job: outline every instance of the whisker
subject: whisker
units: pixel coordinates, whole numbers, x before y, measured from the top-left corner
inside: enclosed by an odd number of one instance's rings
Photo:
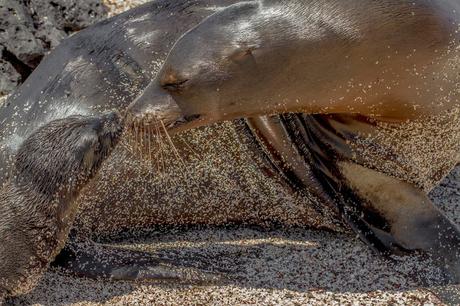
[[[157,136],[158,150],[158,156],[163,167],[163,169],[166,169],[165,162],[163,159],[163,148],[161,140],[161,134],[159,129],[157,125],[157,122],[154,123],[155,127]]]
[[[201,156],[192,148],[186,140],[184,140],[182,136],[179,135],[181,134],[177,134],[176,137],[178,137],[183,144],[185,144],[186,147],[195,155],[198,160],[200,160]]]
[[[135,156],[140,159],[142,159],[142,137],[141,130],[142,126],[140,122],[136,120],[135,125],[135,148],[134,146],[135,152]]]
[[[148,158],[147,158],[149,142],[148,141],[148,126],[144,124],[143,126],[142,135],[143,142],[142,149],[142,155],[145,160],[147,160],[147,164],[148,164],[150,168],[151,164],[151,160]]]
[[[148,126],[147,127],[147,143],[148,149],[147,147],[148,153],[147,151],[148,156],[148,160],[151,162],[153,162],[152,153],[151,155],[152,151],[151,145],[152,147],[151,140],[151,129],[150,125]]]
[[[160,142],[161,146],[161,153],[162,161],[166,161],[165,171],[167,166],[168,168],[168,162],[170,162],[170,159],[168,159],[169,153],[168,147],[166,143],[163,142],[164,137],[162,132],[161,131],[162,126],[165,130],[164,124],[161,120],[156,122],[157,123],[156,127],[158,128],[158,132],[161,138]],[[173,186],[177,186],[178,184],[178,176],[174,175],[172,176],[167,176],[169,177],[169,181]],[[179,170],[181,172],[183,172],[183,168],[182,170],[180,166],[179,168],[175,170]],[[167,137],[169,137],[169,134],[166,134]]]
[[[138,138],[138,126],[136,121],[133,121],[133,125],[134,139],[135,140],[133,148],[134,152],[132,153],[137,154],[137,149],[138,141],[137,136]]]
[[[126,150],[131,153],[132,153],[132,147],[130,142],[131,142],[129,135],[126,140],[124,140],[120,141],[120,146],[121,146]]]
[[[155,160],[157,173],[161,172],[160,171],[160,165],[159,160],[155,155],[155,150],[152,151],[152,147],[154,144],[155,143],[150,143],[149,146],[149,152],[150,158],[152,161]],[[154,135],[154,132],[152,127],[150,124],[149,129],[149,131],[152,136]]]
[[[186,167],[186,165],[184,161],[180,155],[168,132],[165,126],[163,121],[161,119],[160,122],[162,126],[168,140],[170,144],[171,145],[174,152],[179,161],[181,162],[184,167]]]
[[[135,135],[135,129],[134,124],[135,123],[131,122],[124,132],[124,136],[122,138],[121,145],[131,154],[135,156],[136,155],[136,151],[135,146],[136,146]]]
[[[144,154],[143,153],[144,147],[145,149],[144,142],[144,137],[145,125],[142,123],[140,123],[139,134],[140,141],[139,150],[140,157],[143,158]]]

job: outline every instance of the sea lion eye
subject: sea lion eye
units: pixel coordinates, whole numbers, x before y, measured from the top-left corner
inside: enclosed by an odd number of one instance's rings
[[[162,84],[162,87],[167,90],[174,91],[180,90],[180,89],[184,87],[184,86],[188,81],[188,79],[184,79],[186,80],[174,80],[174,82],[167,82]]]

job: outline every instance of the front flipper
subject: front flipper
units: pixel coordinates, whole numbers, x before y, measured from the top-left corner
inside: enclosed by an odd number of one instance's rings
[[[74,242],[68,243],[64,249],[57,257],[53,265],[61,267],[72,273],[82,277],[97,279],[123,280],[130,281],[147,281],[196,283],[200,284],[219,283],[225,282],[226,278],[222,273],[204,270],[200,268],[195,268],[190,262],[194,258],[189,258],[185,259],[175,258],[156,257],[146,252],[125,249],[118,247],[86,240],[83,242]]]
[[[452,222],[435,207],[424,192],[407,183],[381,173],[350,162],[339,162],[339,168],[340,172],[347,182],[352,191],[362,200],[360,204],[362,211],[367,212],[380,216],[387,224],[385,228],[378,228],[363,216],[362,219],[375,229],[374,233],[388,243],[388,247],[407,250],[419,250],[429,253],[445,270],[451,282],[460,283],[460,231],[457,225]]]
[[[413,250],[419,250],[427,252],[447,270],[451,281],[460,282],[460,229],[444,216],[431,202],[424,192],[410,184],[380,172],[358,165],[365,163],[349,146],[363,135],[370,135],[375,132],[375,123],[372,119],[356,115],[313,115],[295,114],[282,117],[293,142],[310,164],[315,177],[320,183],[324,191],[333,201],[345,222],[366,242],[379,252],[386,254],[402,253]],[[385,152],[385,158],[395,162],[399,156],[388,148],[382,147]]]

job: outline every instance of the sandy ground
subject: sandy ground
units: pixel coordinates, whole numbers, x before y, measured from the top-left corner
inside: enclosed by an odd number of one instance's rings
[[[111,16],[115,15],[132,8],[144,3],[149,2],[149,0],[103,0],[104,4],[109,7],[109,15]]]
[[[428,259],[416,255],[390,259],[385,259],[375,254],[364,244],[352,236],[298,228],[283,230],[263,230],[251,228],[197,229],[165,233],[155,232],[143,240],[118,243],[122,247],[128,245],[155,253],[169,254],[173,257],[180,253],[182,258],[189,258],[195,267],[225,275],[228,280],[211,285],[154,283],[107,282],[87,280],[69,275],[52,268],[32,293],[12,300],[14,305],[319,305],[437,305],[442,304],[434,293],[441,281],[440,272]],[[432,198],[453,220],[460,221],[460,168],[456,168],[432,194]]]
[[[114,283],[88,280],[70,276],[55,270],[49,271],[43,280],[33,292],[14,301],[15,305],[197,305],[385,305],[393,304],[408,305],[418,305],[441,304],[436,296],[430,292],[430,288],[422,288],[422,282],[437,283],[438,271],[429,262],[415,256],[394,260],[385,260],[374,254],[364,245],[352,237],[302,229],[296,229],[285,231],[262,231],[246,228],[225,230],[221,229],[197,230],[157,236],[136,244],[139,249],[174,253],[178,251],[192,258],[200,257],[209,264],[208,269],[214,271],[226,267],[230,269],[226,274],[230,278],[223,284],[210,285],[138,284],[123,282]]]
[[[206,270],[211,271],[229,270],[218,274],[227,276],[227,281],[208,285],[187,284],[110,282],[88,280],[71,276],[52,267],[34,291],[9,302],[14,305],[324,305],[437,305],[442,304],[434,292],[438,293],[437,285],[441,283],[439,270],[427,259],[416,255],[386,260],[374,253],[355,237],[300,228],[280,230],[264,230],[252,228],[213,229],[196,229],[163,233],[155,233],[141,241],[122,242],[118,245],[167,254],[181,254],[190,258],[194,265],[203,269],[203,264],[207,265]],[[433,199],[455,222],[460,223],[460,168],[457,168],[432,194]],[[146,1],[135,1],[105,0],[115,14]]]

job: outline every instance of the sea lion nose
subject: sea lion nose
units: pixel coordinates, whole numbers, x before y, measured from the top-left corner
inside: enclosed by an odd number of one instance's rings
[[[121,133],[124,124],[123,119],[119,111],[115,110],[109,112],[107,112],[102,115],[101,118],[103,122],[103,130],[102,132],[106,133],[117,134]]]
[[[182,118],[182,111],[171,95],[170,95],[154,81],[142,92],[142,94],[138,97],[128,106],[126,115],[132,119],[142,122],[147,125],[162,121],[165,126],[171,125]]]

